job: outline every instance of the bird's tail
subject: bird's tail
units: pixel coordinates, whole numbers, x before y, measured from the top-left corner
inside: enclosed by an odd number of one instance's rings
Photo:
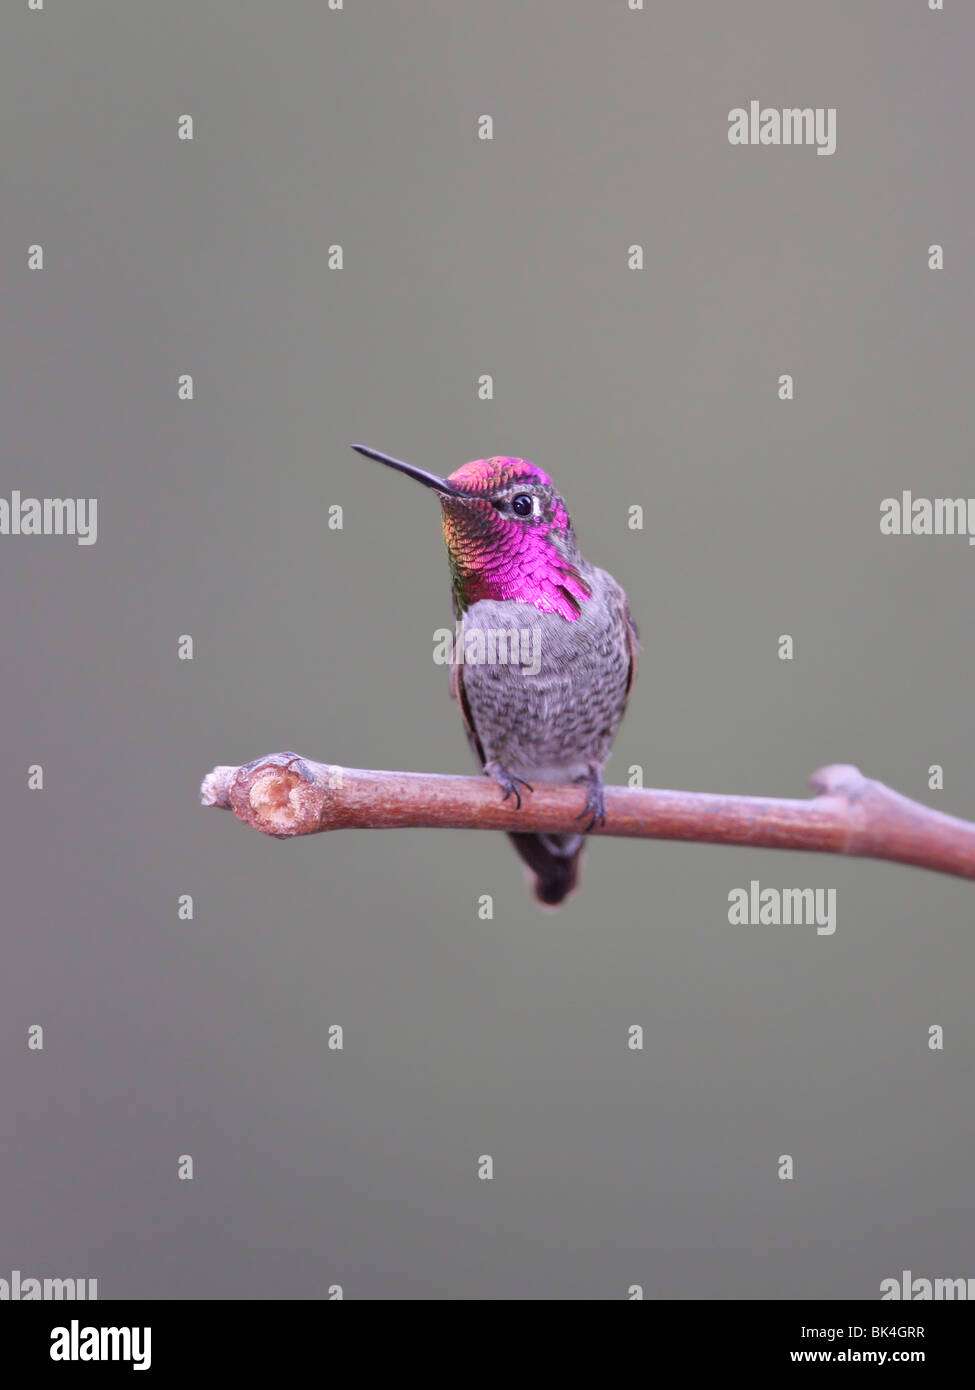
[[[536,899],[545,906],[557,907],[576,889],[581,859],[584,849],[584,837],[578,834],[564,835],[547,835],[516,832],[508,835],[520,857],[536,875],[533,888]]]

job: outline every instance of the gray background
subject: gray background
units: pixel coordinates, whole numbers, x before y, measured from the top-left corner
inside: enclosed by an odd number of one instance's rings
[[[350,765],[469,772],[469,754],[430,637],[451,615],[435,499],[347,450],[356,439],[442,472],[492,452],[531,457],[561,485],[586,553],[624,582],[644,637],[643,667],[608,777],[641,763],[649,785],[802,796],[812,769],[840,759],[950,813],[975,818],[971,733],[973,550],[961,539],[881,537],[878,504],[888,494],[970,494],[972,353],[971,4],[931,15],[922,0],[652,4],[449,0],[241,3],[51,0],[40,15],[6,5],[0,46],[3,492],[99,497],[99,542],[0,537],[0,616],[3,624],[0,1274],[98,1277],[101,1296],[319,1298],[339,1282],[348,1298],[621,1298],[635,1282],[652,1298],[876,1297],[886,1275],[972,1276],[972,885],[899,866],[703,846],[601,841],[591,849],[580,894],[557,916],[537,912],[504,837],[466,832],[353,832],[280,844],[196,803],[203,772],[283,748]],[[729,146],[728,111],[755,97],[768,106],[836,106],[838,152]],[[837,888],[839,927],[831,939],[804,928],[729,926],[726,894],[754,877],[769,886]],[[195,402],[176,401],[178,373],[195,374]],[[777,400],[779,373],[795,374],[797,400]],[[179,634],[195,636],[196,660],[176,660]],[[944,792],[926,790],[930,763],[945,765]],[[25,790],[32,762],[45,765],[44,792]],[[326,270],[328,244],[344,245],[345,270]],[[926,269],[933,241],[946,245],[946,270]],[[632,242],[647,248],[643,273],[625,267]],[[197,122],[193,144],[175,138],[182,112]],[[495,1181],[475,1178],[480,1153],[494,1155]],[[795,1156],[795,1181],[777,1179],[778,1154]],[[25,269],[32,242],[45,246],[44,272]],[[46,1027],[43,1054],[25,1047],[32,1023]],[[495,116],[493,143],[474,136],[481,113]],[[176,1180],[181,1153],[194,1155],[195,1181]],[[946,1028],[944,1052],[927,1049],[928,1025]],[[793,664],[776,659],[784,632],[797,640]],[[477,919],[479,894],[494,894],[494,921]],[[482,372],[494,374],[495,400],[476,399]],[[326,529],[329,505],[345,507],[345,530]],[[189,892],[196,918],[177,921],[177,895]],[[345,1027],[345,1051],[326,1049],[330,1025]],[[625,1047],[633,1023],[646,1029],[643,1053]],[[646,508],[642,533],[625,524],[632,503]]]

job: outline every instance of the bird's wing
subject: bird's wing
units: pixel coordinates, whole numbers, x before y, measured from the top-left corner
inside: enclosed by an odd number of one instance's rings
[[[450,693],[456,699],[460,709],[469,743],[479,763],[482,767],[486,761],[481,743],[474,727],[470,709],[463,683],[463,667],[455,661],[450,667]]]
[[[626,685],[623,694],[623,704],[624,708],[634,685],[637,673],[638,657],[641,650],[638,628],[632,617],[626,592],[618,582],[605,571],[600,571],[606,594],[611,610],[615,609],[614,618],[622,627],[624,641],[628,657],[628,668]]]
[[[624,701],[628,700],[636,678],[638,657],[641,647],[638,628],[631,614],[627,597],[625,591],[619,586],[619,592],[621,600],[622,614],[630,661],[627,684],[624,697]]]
[[[483,748],[474,726],[473,720],[463,683],[462,666],[455,659],[450,669],[450,693],[457,702],[461,712],[468,741],[479,763],[483,767],[486,761]],[[461,621],[462,615],[456,592],[452,590],[452,605],[458,642],[463,640]]]

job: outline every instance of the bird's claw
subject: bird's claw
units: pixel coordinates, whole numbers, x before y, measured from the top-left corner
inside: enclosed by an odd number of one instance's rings
[[[529,792],[533,792],[533,786],[524,779],[509,773],[502,768],[495,766],[486,769],[503,790],[502,802],[507,801],[513,794],[516,800],[516,810],[520,810],[522,803],[521,795],[518,789],[519,784]]]
[[[501,801],[507,801],[512,794],[516,797],[516,809],[520,811],[522,803],[521,793],[517,790],[519,785],[524,787],[529,792],[533,792],[533,786],[523,779],[513,776],[500,783],[505,791]]]
[[[590,775],[577,780],[587,787],[587,800],[584,808],[577,818],[580,820],[588,816],[589,820],[584,829],[585,833],[591,832],[597,825],[602,826],[606,821],[606,812],[605,795],[601,777]]]

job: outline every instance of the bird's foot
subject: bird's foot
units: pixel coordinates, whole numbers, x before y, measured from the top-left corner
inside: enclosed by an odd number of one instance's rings
[[[495,761],[485,765],[485,773],[494,779],[502,789],[504,793],[502,800],[507,801],[513,794],[516,799],[516,809],[520,811],[522,799],[518,787],[522,786],[529,792],[533,792],[533,787],[524,779],[513,775]]]
[[[598,825],[603,826],[606,821],[606,808],[604,788],[600,771],[597,767],[592,767],[586,775],[575,779],[575,784],[587,786],[587,800],[584,809],[576,819],[590,818],[584,829],[586,833],[590,832]]]

